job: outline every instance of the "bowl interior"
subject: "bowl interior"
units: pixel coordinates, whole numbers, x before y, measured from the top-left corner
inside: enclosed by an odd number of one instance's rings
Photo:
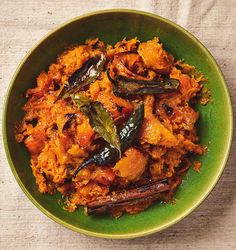
[[[213,187],[220,175],[227,159],[232,133],[232,114],[230,101],[226,86],[220,70],[207,50],[191,35],[176,25],[160,17],[145,13],[132,11],[106,11],[80,17],[62,26],[41,41],[28,55],[18,69],[14,77],[6,99],[3,130],[7,155],[13,172],[19,184],[32,202],[51,218],[74,230],[99,237],[126,238],[135,237],[158,231],[180,220],[196,207],[208,194]],[[117,220],[108,215],[97,217],[86,217],[81,209],[72,214],[64,211],[58,203],[59,195],[52,196],[40,194],[31,171],[28,152],[23,145],[16,142],[14,136],[16,125],[23,115],[21,108],[26,101],[24,94],[27,89],[35,85],[35,78],[42,70],[47,68],[56,58],[59,53],[63,51],[66,44],[83,43],[86,39],[98,37],[109,44],[113,44],[125,37],[129,38],[137,37],[142,41],[158,36],[166,49],[172,53],[176,59],[184,59],[188,63],[196,66],[209,80],[213,102],[205,106],[199,106],[200,118],[198,125],[198,130],[201,142],[209,147],[208,153],[198,159],[202,162],[202,170],[200,175],[190,170],[175,196],[177,204],[157,204],[145,211],[136,215],[130,216],[126,214]]]

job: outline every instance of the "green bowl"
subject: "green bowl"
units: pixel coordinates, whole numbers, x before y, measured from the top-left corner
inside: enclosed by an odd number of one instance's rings
[[[55,221],[75,231],[88,235],[105,238],[132,238],[147,235],[164,229],[174,224],[182,219],[195,209],[209,194],[217,182],[225,166],[229,154],[232,137],[233,122],[232,109],[229,94],[222,73],[214,59],[207,49],[192,35],[179,26],[157,15],[131,10],[106,10],[92,13],[78,17],[68,22],[51,32],[34,46],[21,63],[12,79],[6,98],[3,119],[3,132],[6,154],[13,173],[19,185],[27,196],[42,212]],[[200,118],[198,125],[198,132],[201,139],[201,143],[207,145],[209,149],[205,155],[199,158],[202,162],[202,170],[200,174],[190,170],[181,186],[175,194],[176,204],[155,204],[145,211],[133,216],[126,214],[119,219],[115,219],[108,215],[96,217],[85,216],[82,209],[72,213],[67,212],[58,204],[59,194],[53,196],[40,194],[37,188],[30,166],[30,156],[23,144],[16,143],[14,135],[16,125],[23,116],[21,108],[26,101],[24,94],[27,89],[35,86],[35,78],[41,71],[49,66],[64,49],[65,44],[82,43],[88,38],[99,38],[109,44],[113,44],[125,37],[130,38],[137,36],[142,42],[158,35],[166,48],[178,59],[184,59],[188,63],[193,65],[208,77],[212,95],[213,102],[205,106],[199,106]]]

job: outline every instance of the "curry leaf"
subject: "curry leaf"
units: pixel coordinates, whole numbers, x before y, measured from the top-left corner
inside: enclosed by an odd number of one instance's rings
[[[89,115],[90,124],[94,130],[98,132],[106,141],[119,150],[119,152],[121,151],[120,147],[120,140],[116,127],[112,118],[110,114],[103,105],[99,102],[94,102],[89,105],[89,110],[88,117]]]
[[[73,94],[73,99],[78,107],[80,108],[84,106],[87,106],[93,101],[90,99],[86,96],[82,94],[78,93],[74,95]]]
[[[115,125],[113,119],[110,114],[102,104],[98,102],[93,102],[87,97],[82,94],[77,94],[73,95],[73,99],[82,112],[89,118],[89,121],[92,128],[104,138],[107,142],[120,151],[120,141],[118,133]]]
[[[141,95],[148,94],[160,94],[172,92],[177,90],[179,86],[179,81],[176,79],[151,80],[139,80],[119,75],[115,77],[115,79],[111,78],[109,71],[107,71],[107,74],[109,79],[113,84],[114,93],[119,96]]]
[[[60,94],[58,98],[67,98],[71,96],[73,94],[79,91],[80,89],[93,82],[99,77],[103,69],[104,64],[105,62],[105,58],[103,54],[102,53],[100,57],[93,57],[89,59],[83,64],[81,68],[77,69],[69,78],[68,80],[68,84],[65,85]]]

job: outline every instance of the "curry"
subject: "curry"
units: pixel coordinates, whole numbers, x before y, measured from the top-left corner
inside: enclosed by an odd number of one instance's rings
[[[193,67],[181,61],[176,61],[174,57],[164,49],[163,45],[156,36],[151,40],[142,43],[136,38],[129,40],[123,39],[114,46],[108,45],[98,39],[89,39],[82,45],[74,45],[64,51],[49,67],[48,71],[42,71],[37,78],[35,87],[27,90],[26,95],[28,100],[23,109],[25,114],[17,129],[16,138],[19,143],[24,143],[31,156],[31,167],[40,193],[54,194],[59,191],[62,195],[60,202],[67,211],[73,212],[80,206],[84,206],[87,215],[95,215],[108,212],[117,218],[125,212],[132,214],[142,211],[157,201],[171,202],[175,191],[182,182],[183,177],[191,166],[200,169],[201,162],[190,162],[190,154],[202,155],[205,151],[205,147],[199,144],[196,126],[199,114],[194,108],[195,103],[201,102],[199,98],[203,85],[204,76]]]

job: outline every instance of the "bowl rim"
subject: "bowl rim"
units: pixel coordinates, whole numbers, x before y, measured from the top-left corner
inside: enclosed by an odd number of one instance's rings
[[[72,230],[86,235],[100,238],[117,239],[130,239],[149,235],[163,230],[179,222],[180,221],[192,212],[206,199],[217,183],[225,167],[230,154],[233,134],[233,112],[231,100],[228,87],[221,70],[219,66],[214,58],[206,47],[193,35],[184,28],[168,19],[153,13],[132,9],[124,9],[121,8],[117,9],[106,9],[87,13],[73,18],[57,26],[40,39],[26,54],[19,65],[16,69],[8,87],[3,105],[2,130],[4,147],[9,165],[14,176],[19,186],[32,203],[42,212],[47,216],[56,222]],[[74,22],[89,17],[108,13],[127,13],[138,14],[157,19],[172,26],[176,29],[183,33],[196,43],[207,55],[212,63],[216,68],[219,73],[220,77],[226,97],[227,97],[226,104],[229,108],[230,123],[228,132],[229,136],[229,139],[224,149],[226,153],[221,161],[221,167],[217,174],[216,178],[211,181],[208,188],[200,197],[196,203],[191,205],[191,207],[178,215],[175,219],[163,224],[163,225],[151,229],[140,231],[140,232],[120,234],[99,233],[77,227],[66,222],[56,216],[50,212],[39,203],[35,199],[26,188],[19,177],[12,161],[9,148],[7,141],[6,125],[7,117],[6,118],[8,104],[10,95],[13,88],[13,84],[15,81],[18,74],[26,61],[33,52],[41,43],[55,32]]]

